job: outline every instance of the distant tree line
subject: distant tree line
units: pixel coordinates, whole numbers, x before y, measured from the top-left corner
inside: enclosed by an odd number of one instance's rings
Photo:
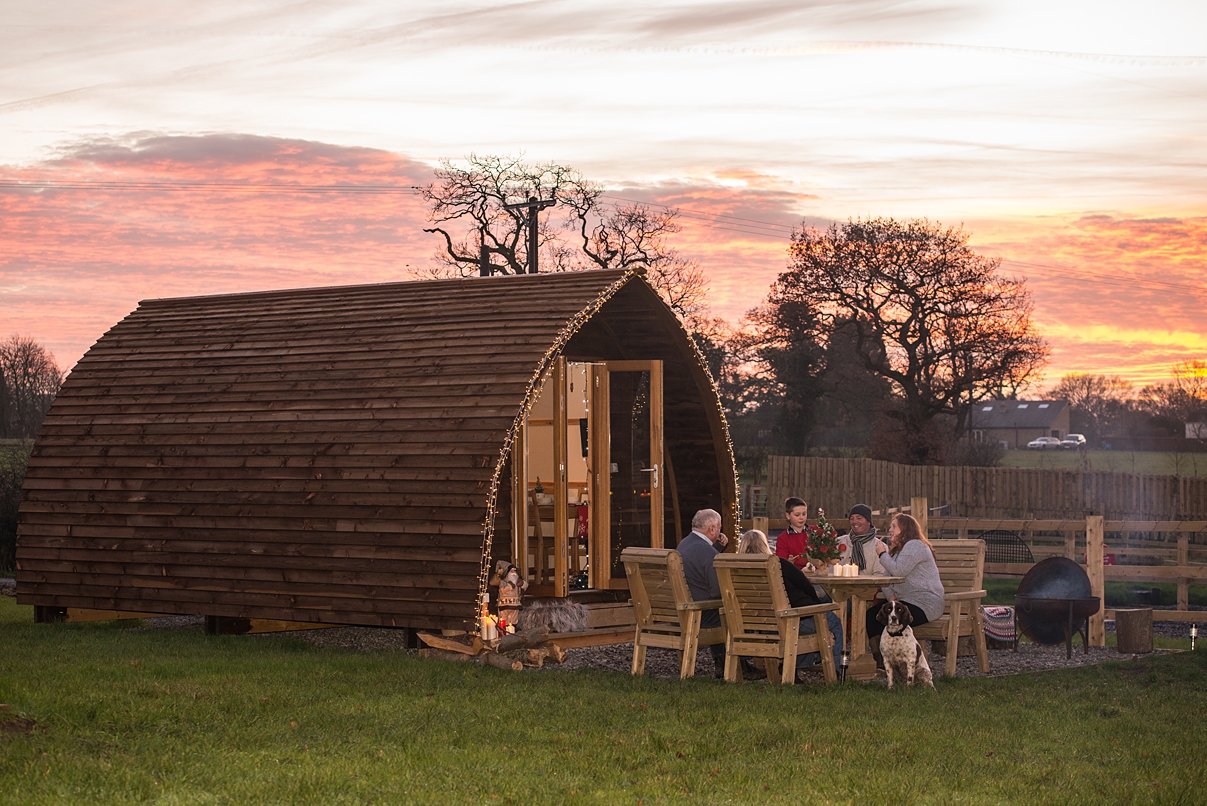
[[[63,374],[58,367],[52,353],[30,337],[14,335],[0,344],[0,439],[32,439],[36,434],[63,381]]]
[[[1173,438],[1185,436],[1187,424],[1207,422],[1207,360],[1188,360],[1172,365],[1170,381],[1137,387],[1116,376],[1085,374],[1067,374],[1047,393],[1048,397],[1070,401],[1070,430],[1085,435],[1089,446],[1096,448],[1113,438],[1125,437],[1148,438]]]
[[[17,515],[23,481],[32,446],[29,441],[35,437],[50,405],[60,388],[63,378],[51,352],[29,337],[15,335],[0,344],[0,441],[0,474],[0,572],[11,572],[15,566],[15,546]]]

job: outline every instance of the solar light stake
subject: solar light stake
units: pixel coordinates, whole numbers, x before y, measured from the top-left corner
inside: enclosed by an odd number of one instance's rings
[[[1197,635],[1197,624],[1192,624],[1190,632],[1191,644],[1191,651],[1195,651],[1195,647]]]
[[[849,652],[845,646],[841,653],[840,658],[839,681],[844,682],[849,663]],[[1192,640],[1192,649],[1193,647],[1193,638]]]

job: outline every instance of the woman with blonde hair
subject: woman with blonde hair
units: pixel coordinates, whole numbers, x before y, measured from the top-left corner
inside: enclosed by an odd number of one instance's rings
[[[794,608],[829,602],[829,597],[819,596],[814,587],[792,561],[779,556],[779,563],[790,606]],[[772,551],[766,535],[762,531],[752,529],[743,533],[738,543],[738,554],[772,555]],[[835,668],[838,668],[844,643],[841,622],[836,613],[827,612],[827,624],[833,636],[833,649]],[[820,655],[815,652],[797,656],[797,671],[808,668],[820,662]],[[800,621],[799,635],[807,635],[816,633],[814,618],[805,618]]]
[[[911,515],[902,513],[895,515],[890,526],[888,546],[881,544],[877,547],[881,564],[888,575],[904,577],[904,582],[882,588],[883,594],[907,606],[916,626],[941,617],[945,608],[944,591],[930,542],[922,533],[919,524]],[[873,641],[873,652],[879,666],[883,663],[878,648],[878,640],[885,626],[875,619],[884,601],[876,600],[867,611],[867,634]]]

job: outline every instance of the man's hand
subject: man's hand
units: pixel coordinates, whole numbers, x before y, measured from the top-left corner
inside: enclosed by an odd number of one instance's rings
[[[727,546],[728,542],[728,537],[724,533],[720,533],[716,541],[718,543],[723,547]]]

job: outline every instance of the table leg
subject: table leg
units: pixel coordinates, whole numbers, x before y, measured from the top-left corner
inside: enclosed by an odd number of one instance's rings
[[[850,598],[851,606],[851,625],[850,629],[851,639],[850,658],[854,660],[867,653],[866,615],[868,603],[863,597],[853,593]]]

